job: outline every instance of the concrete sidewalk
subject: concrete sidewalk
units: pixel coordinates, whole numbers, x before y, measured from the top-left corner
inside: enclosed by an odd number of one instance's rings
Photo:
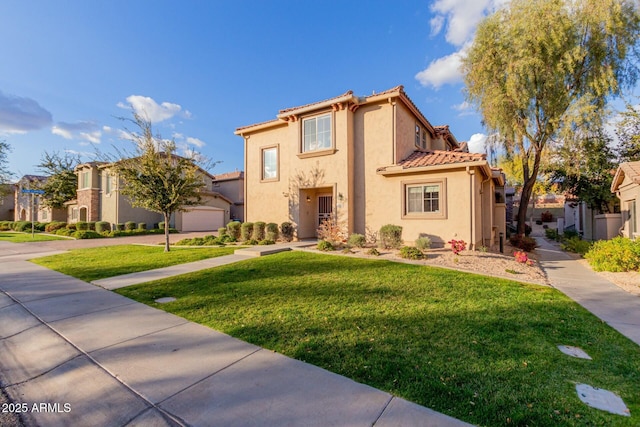
[[[640,346],[640,297],[630,294],[579,263],[573,256],[562,251],[557,243],[550,242],[540,235],[535,235],[539,247],[535,250],[539,255],[540,264],[547,274],[550,284],[578,303],[612,327],[636,343]]]
[[[213,330],[26,261],[17,254],[7,258],[0,249],[0,379],[15,403],[26,404],[27,412],[23,415],[27,426],[123,426],[127,425],[152,426],[315,426],[460,426],[468,424],[319,368],[249,344]]]

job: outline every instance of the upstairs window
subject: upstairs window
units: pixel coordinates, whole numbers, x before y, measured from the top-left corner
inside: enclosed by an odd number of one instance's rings
[[[278,177],[278,151],[277,147],[271,147],[262,149],[262,180],[276,180]]]
[[[89,188],[90,186],[90,173],[89,171],[85,171],[80,173],[80,188]]]
[[[416,123],[415,128],[415,147],[427,150],[427,136],[426,129],[422,128],[419,123]]]
[[[302,153],[322,150],[329,150],[332,146],[331,114],[326,114],[320,116],[309,118],[303,120],[303,142]]]
[[[106,194],[110,194],[112,191],[112,176],[107,172],[105,172],[105,192]]]

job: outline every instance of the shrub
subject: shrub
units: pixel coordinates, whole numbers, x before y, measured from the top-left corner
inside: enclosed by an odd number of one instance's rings
[[[257,244],[262,245],[270,245],[275,244],[275,241],[269,239],[266,239],[262,240]]]
[[[241,240],[246,241],[247,241],[252,238],[253,230],[253,223],[249,222],[243,222],[241,226]]]
[[[254,239],[249,239],[244,242],[245,245],[258,245],[259,243],[260,242]]]
[[[158,223],[158,227],[157,228],[161,230],[164,230],[165,223],[166,222],[162,221]]]
[[[535,262],[527,257],[529,256],[525,252],[519,251],[515,251],[514,253],[514,257],[517,262],[527,264],[525,265],[532,266]]]
[[[33,226],[34,230],[44,232],[47,224],[49,223],[44,223],[38,222],[36,221]]]
[[[415,244],[418,249],[423,251],[426,250],[430,249],[431,245],[431,241],[430,238],[426,237],[420,237],[416,239]]]
[[[77,239],[90,239],[103,237],[100,234],[94,231],[90,230],[78,230],[72,234],[73,237]]]
[[[13,225],[12,221],[0,221],[0,231],[7,231],[12,229]]]
[[[71,236],[74,232],[75,234],[75,230],[73,230],[66,228],[62,228],[55,231],[53,232],[57,235],[66,236]]]
[[[125,224],[123,223],[117,223],[116,226],[116,231],[124,231],[125,229]]]
[[[552,222],[553,218],[553,215],[548,211],[541,213],[541,221],[544,222]]]
[[[460,253],[466,249],[466,242],[463,240],[457,240],[453,239],[447,243],[451,244],[451,247],[452,251],[455,255],[459,255]]]
[[[380,252],[375,248],[371,248],[366,252],[368,255],[379,256],[380,254]]]
[[[75,231],[77,230],[77,224],[75,223],[68,223],[66,227],[68,230]]]
[[[636,271],[640,270],[640,240],[633,240],[622,237],[617,237],[610,240],[596,242],[585,255],[586,258],[595,271],[606,271],[615,272]]]
[[[537,247],[537,243],[535,239],[526,236],[518,235],[512,235],[509,240],[512,246],[524,250],[525,252],[529,252],[533,250]]]
[[[267,223],[266,226],[265,240],[277,241],[279,237],[279,232],[278,225],[275,223]]]
[[[531,234],[532,230],[532,227],[530,225],[526,224],[525,225],[525,236],[527,237]]]
[[[33,224],[29,221],[18,221],[14,223],[14,230],[19,232],[23,232],[27,230],[30,230]]]
[[[91,221],[87,223],[88,225],[88,229],[92,231],[95,231],[95,226],[96,222],[95,221]]]
[[[561,249],[571,252],[577,253],[583,256],[588,252],[591,246],[590,242],[583,240],[579,237],[573,237],[569,239],[564,239],[560,245]]]
[[[402,244],[402,227],[390,224],[388,224],[381,227],[380,232],[380,239],[379,246],[382,248],[387,249],[391,248],[395,249],[399,248]]]
[[[218,229],[218,237],[222,237],[226,235],[227,229],[226,227],[221,227],[219,228]]]
[[[565,239],[570,239],[574,237],[578,237],[580,236],[578,232],[574,230],[565,230],[562,237]]]
[[[349,236],[347,243],[350,246],[355,247],[362,248],[365,246],[366,242],[366,238],[363,234],[354,233]]]
[[[280,227],[281,235],[283,240],[287,242],[289,242],[293,240],[294,232],[294,227],[292,223],[290,222],[283,222]]]
[[[345,239],[345,234],[342,227],[335,218],[331,218],[321,222],[321,223],[317,230],[319,239],[324,240],[331,242],[335,246],[340,246],[344,243]]]
[[[332,243],[328,241],[324,240],[320,240],[317,245],[317,249],[323,251],[333,251],[334,249],[334,247]]]
[[[140,230],[146,230],[147,228],[147,224],[143,222],[137,224],[137,229]]]
[[[400,253],[399,254],[401,258],[414,260],[418,260],[423,258],[423,254],[421,250],[416,247],[409,246],[405,246],[400,249]]]
[[[45,225],[45,231],[49,233],[52,233],[60,229],[65,228],[67,224],[64,222],[57,221],[53,221]]]
[[[111,231],[111,226],[109,222],[103,221],[99,221],[95,223],[95,231],[99,233],[107,232]]]
[[[240,239],[241,237],[241,223],[237,221],[232,221],[227,224],[227,234],[231,237],[236,241]]]
[[[76,229],[79,231],[84,231],[89,230],[89,226],[87,222],[83,221],[79,221],[77,222],[76,223]]]
[[[265,226],[266,226],[265,222],[260,221],[253,223],[252,239],[255,240],[259,241],[264,240],[265,236]]]
[[[548,239],[557,241],[559,239],[559,235],[557,231],[554,229],[548,228],[546,229],[545,230],[545,237]]]

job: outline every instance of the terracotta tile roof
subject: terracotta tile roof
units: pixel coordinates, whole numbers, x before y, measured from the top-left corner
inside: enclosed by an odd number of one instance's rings
[[[243,178],[245,172],[241,171],[233,171],[235,172],[230,172],[219,174],[214,175],[214,177],[216,181],[220,181],[236,179]]]
[[[278,119],[271,119],[273,120],[268,120],[263,122],[252,124],[237,128],[236,131],[237,132],[250,128],[264,125],[274,123],[282,122],[282,120]]]
[[[21,179],[20,181],[37,182],[43,182],[47,180],[49,178],[45,176],[35,175],[24,175]]]
[[[630,162],[622,163],[620,166],[624,172],[627,177],[637,184],[640,184],[640,161],[636,161],[634,162]]]
[[[415,151],[405,159],[399,162],[398,165],[405,169],[428,166],[443,165],[472,162],[486,160],[486,155],[484,154],[458,152],[454,151],[447,151],[435,150],[433,151]]]
[[[347,96],[352,95],[354,91],[350,90],[346,92],[345,93],[338,96],[327,99],[320,101],[300,106],[284,109],[279,111],[279,114],[283,114],[292,111],[300,109],[309,107],[315,105],[324,103]]]

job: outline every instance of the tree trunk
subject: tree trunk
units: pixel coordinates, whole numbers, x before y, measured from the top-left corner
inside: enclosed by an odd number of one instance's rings
[[[169,252],[170,250],[169,237],[169,222],[170,216],[167,212],[163,213],[164,217],[164,225],[165,245],[164,252]]]
[[[529,159],[528,155],[524,155],[522,161],[524,183],[521,196],[520,203],[517,215],[517,234],[521,235],[525,235],[526,217],[527,208],[532,195],[534,186],[536,182],[541,158],[541,151],[536,149],[534,160],[533,170],[529,174]]]

